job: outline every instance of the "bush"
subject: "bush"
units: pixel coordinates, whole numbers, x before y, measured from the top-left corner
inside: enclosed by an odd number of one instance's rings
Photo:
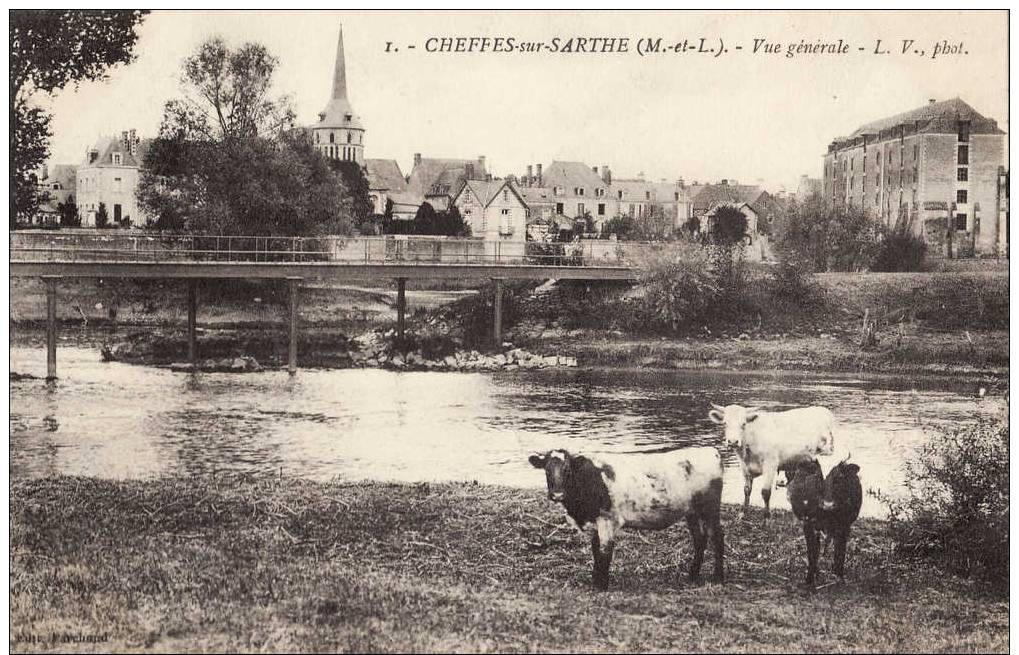
[[[889,510],[890,527],[898,552],[906,557],[931,559],[956,574],[981,578],[1008,586],[1009,550],[1009,432],[1007,418],[998,422],[984,420],[973,426],[935,435],[905,466],[907,497],[898,499],[876,494]]]
[[[922,237],[907,230],[899,229],[888,233],[879,245],[875,258],[871,266],[871,270],[877,272],[918,272],[923,270],[926,253],[926,245]]]
[[[817,306],[821,303],[822,297],[821,290],[812,277],[810,264],[797,257],[784,252],[780,252],[777,264],[771,269],[770,294],[774,301],[780,305],[790,305],[796,308],[805,308]]]
[[[715,307],[720,288],[718,281],[712,269],[702,257],[677,260],[661,260],[650,263],[641,276],[640,283],[644,291],[643,296],[636,300],[636,310],[633,317],[639,327],[652,330],[676,331],[707,319]]]

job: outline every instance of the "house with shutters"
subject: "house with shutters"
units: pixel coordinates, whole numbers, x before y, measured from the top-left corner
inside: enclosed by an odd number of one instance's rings
[[[110,137],[102,139],[86,152],[85,159],[76,171],[76,202],[83,227],[95,227],[97,214],[101,204],[105,206],[111,225],[141,227],[146,223],[146,218],[142,213],[135,197],[143,159],[152,139],[140,139],[134,129],[120,133],[120,137]]]
[[[526,239],[526,232],[528,217],[528,205],[512,183],[504,180],[494,181],[466,180],[452,199],[452,205],[457,207],[462,217],[470,225],[472,237],[480,237],[488,241],[523,244]]]

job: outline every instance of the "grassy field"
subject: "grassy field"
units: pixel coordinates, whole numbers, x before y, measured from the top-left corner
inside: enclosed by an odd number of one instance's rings
[[[783,511],[764,529],[755,514],[744,524],[733,523],[733,507],[724,508],[727,533],[727,584],[692,587],[684,576],[690,542],[683,529],[627,534],[616,552],[609,593],[592,591],[588,542],[567,527],[559,510],[538,491],[463,484],[415,485],[315,483],[288,479],[170,479],[135,483],[61,477],[13,482],[11,489],[11,646],[16,652],[78,650],[187,651],[767,651],[838,652],[861,651],[968,652],[1008,650],[1008,601],[921,563],[907,563],[893,555],[883,522],[861,519],[850,542],[846,583],[838,586],[822,573],[820,589],[810,594],[797,585],[805,570],[803,539],[793,516]],[[78,642],[56,643],[51,635],[78,637]]]

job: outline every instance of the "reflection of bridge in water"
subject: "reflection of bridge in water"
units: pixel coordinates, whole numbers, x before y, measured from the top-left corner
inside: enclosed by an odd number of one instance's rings
[[[637,273],[634,265],[658,246],[643,243],[585,242],[566,244],[532,244],[438,237],[309,237],[173,236],[112,233],[14,233],[10,237],[10,276],[39,276],[45,280],[47,292],[47,379],[56,378],[56,283],[61,277],[120,278],[178,278],[187,280],[189,362],[196,364],[197,280],[235,278],[288,280],[290,303],[290,338],[288,368],[294,374],[297,364],[298,288],[302,281],[311,279],[341,281],[386,278],[397,280],[397,333],[402,337],[405,329],[406,279],[492,279],[494,290],[493,340],[500,344],[502,329],[502,281],[509,279],[635,280]]]

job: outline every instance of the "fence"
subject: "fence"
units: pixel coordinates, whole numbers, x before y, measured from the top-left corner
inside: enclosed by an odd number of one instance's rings
[[[569,243],[550,243],[407,235],[360,237],[293,237],[194,235],[168,235],[149,233],[96,232],[82,230],[71,232],[16,231],[10,234],[11,261],[112,262],[244,262],[288,263],[327,262],[354,264],[489,264],[567,266],[641,266],[651,257],[683,250],[676,244],[585,240]]]

